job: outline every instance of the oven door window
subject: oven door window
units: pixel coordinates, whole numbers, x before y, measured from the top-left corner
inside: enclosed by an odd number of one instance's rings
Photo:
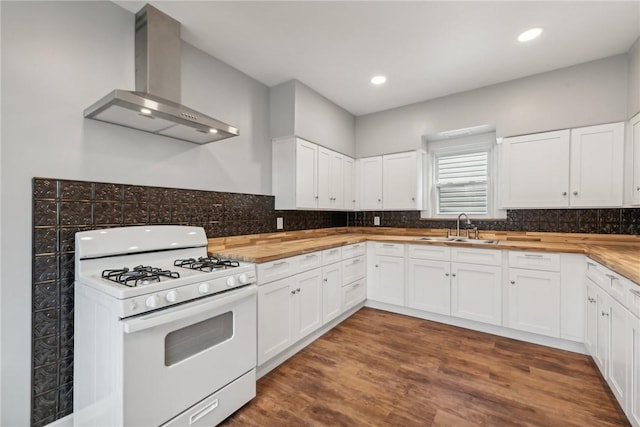
[[[233,312],[229,311],[212,318],[196,323],[170,333],[165,336],[165,366],[171,366],[208,349],[216,346],[230,339],[233,335],[234,322],[233,319]]]

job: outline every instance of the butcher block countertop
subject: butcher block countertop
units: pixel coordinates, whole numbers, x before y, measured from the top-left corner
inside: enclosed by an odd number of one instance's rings
[[[430,236],[446,236],[446,229],[416,229],[373,227],[340,227],[333,228],[215,238],[209,239],[208,251],[210,255],[225,257],[256,263],[262,263],[316,251],[362,242],[371,241],[464,247],[570,253],[582,253],[640,285],[640,235],[615,235],[564,233],[481,231],[479,239],[493,239],[499,242],[492,244],[426,241],[418,238]]]

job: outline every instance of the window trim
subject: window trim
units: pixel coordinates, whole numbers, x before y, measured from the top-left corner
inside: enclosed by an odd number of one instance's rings
[[[421,219],[440,219],[445,220],[457,218],[458,214],[437,212],[437,190],[435,181],[437,157],[461,154],[483,151],[488,152],[487,165],[487,181],[488,191],[487,214],[470,214],[473,219],[485,220],[506,218],[506,210],[498,208],[499,176],[501,158],[494,131],[460,138],[432,141],[425,141],[423,145],[426,152],[426,172],[424,178],[424,200],[428,201],[426,207],[421,213]]]

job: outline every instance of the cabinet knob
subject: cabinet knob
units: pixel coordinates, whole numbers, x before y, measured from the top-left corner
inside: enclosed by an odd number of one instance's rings
[[[578,194],[577,190],[576,192],[575,190],[573,193],[574,196],[577,196]]]
[[[328,278],[324,278],[323,280],[324,282],[328,282]]]
[[[454,273],[452,273],[452,277],[456,277],[456,274]]]
[[[299,287],[298,289],[297,287],[296,292],[299,293],[301,289]]]
[[[375,267],[378,268],[379,267],[376,263]]]
[[[415,197],[412,197],[411,200],[414,201],[415,201]]]
[[[637,186],[636,190],[639,191],[640,191],[640,186]]]
[[[317,199],[320,197],[316,195],[314,198]]]
[[[602,311],[601,314],[604,318],[604,316],[609,316],[609,313],[608,313],[604,311]]]
[[[296,291],[295,290],[291,290],[290,292],[292,295],[296,293]]]
[[[448,277],[451,275],[449,273],[445,273],[445,276]]]
[[[381,199],[378,199],[379,204],[381,201]]]
[[[567,196],[567,192],[566,191],[562,193],[563,196]]]
[[[513,285],[516,283],[514,282],[516,281],[512,280],[509,282]]]

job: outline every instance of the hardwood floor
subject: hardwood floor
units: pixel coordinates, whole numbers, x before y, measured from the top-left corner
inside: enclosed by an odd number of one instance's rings
[[[373,309],[364,308],[258,381],[256,397],[222,424],[226,426],[461,426],[629,426],[623,413],[589,357],[577,354]]]

